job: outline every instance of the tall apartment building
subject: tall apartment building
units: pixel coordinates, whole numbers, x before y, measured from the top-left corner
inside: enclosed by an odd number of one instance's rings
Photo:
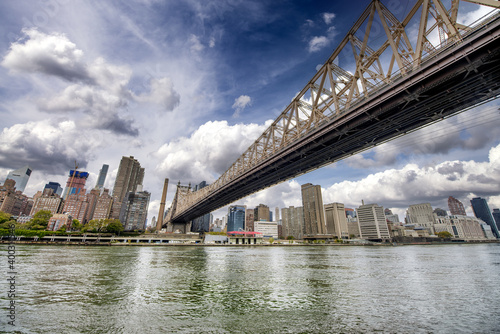
[[[248,231],[254,231],[254,210],[256,209],[247,209],[246,211],[245,226],[245,230]]]
[[[318,185],[312,185],[310,182],[301,186],[302,199],[304,216],[305,228],[305,235],[311,235],[326,234],[326,228],[324,214],[324,210],[322,198],[321,187]]]
[[[434,233],[433,227],[435,223],[435,218],[432,207],[430,203],[424,203],[420,204],[410,205],[407,211],[407,223],[417,225],[426,228],[430,233]]]
[[[246,206],[244,205],[232,205],[228,208],[227,231],[227,232],[238,231],[245,231]]]
[[[42,210],[49,210],[52,214],[61,213],[63,208],[64,201],[57,195],[53,193],[52,189],[45,189],[43,194],[39,193],[34,196],[34,201],[32,209],[30,213],[31,216],[35,215],[38,212]]]
[[[34,202],[30,199],[20,191],[16,190],[15,183],[14,179],[7,179],[2,187],[0,185],[0,211],[10,214],[14,216],[28,215],[30,213],[33,203]]]
[[[92,189],[89,194],[84,191],[80,192],[80,194],[75,194],[69,195],[65,202],[64,201],[63,213],[67,213],[73,217],[73,219],[77,219],[80,223],[85,224],[92,219],[97,200],[99,196],[99,189]]]
[[[284,208],[281,210],[282,226],[282,233],[284,237],[292,236],[296,239],[302,239],[304,235],[304,216],[302,207],[295,207],[291,206],[288,208]]]
[[[144,231],[146,227],[147,214],[150,197],[150,193],[146,191],[142,191],[140,186],[137,192],[128,192],[123,200],[121,209],[119,219],[124,227],[124,231],[134,231],[132,230]]]
[[[450,212],[451,215],[459,215],[466,216],[466,212],[463,203],[457,199],[451,196],[449,196],[448,201],[448,205]]]
[[[104,186],[105,181],[109,167],[109,165],[105,164],[103,164],[103,165],[99,172],[98,178],[96,183],[95,188],[100,189],[102,189]]]
[[[63,201],[67,199],[69,195],[85,193],[85,187],[87,178],[88,180],[89,173],[87,172],[74,170],[70,170],[68,179],[62,197]]]
[[[369,239],[378,240],[389,239],[390,237],[388,226],[386,221],[383,207],[376,204],[370,204],[364,205],[363,203],[357,210],[358,223],[359,227],[360,237],[364,239]]]
[[[109,189],[105,188],[98,198],[97,198],[93,214],[91,218],[91,219],[95,220],[106,219],[110,218],[110,215],[113,202],[113,198],[109,193]]]
[[[119,219],[122,203],[128,192],[136,193],[138,185],[142,185],[144,177],[144,168],[141,168],[140,164],[133,156],[127,157],[123,156],[120,163],[113,190],[113,203],[111,215],[112,219]]]
[[[18,169],[10,172],[8,174],[5,181],[9,180],[14,180],[16,185],[16,189],[22,193],[25,191],[25,188],[32,172],[32,170],[29,166],[25,166],[23,167]]]
[[[280,219],[280,209],[281,208],[277,207],[275,209],[275,214],[274,221],[279,221]]]
[[[500,233],[498,228],[495,222],[486,200],[480,197],[476,197],[478,198],[474,198],[470,201],[475,215],[476,217],[481,219],[490,226],[492,231],[496,238],[500,238]]]
[[[340,203],[331,203],[324,206],[325,211],[326,225],[327,234],[331,234],[335,236],[339,239],[349,239],[349,234],[346,217],[344,204]]]
[[[269,207],[263,204],[259,204],[254,210],[254,220],[255,222],[260,221],[270,221],[270,211]]]

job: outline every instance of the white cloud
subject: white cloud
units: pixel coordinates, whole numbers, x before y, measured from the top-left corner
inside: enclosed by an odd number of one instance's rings
[[[200,41],[198,36],[192,34],[189,39],[189,43],[191,44],[190,48],[192,52],[199,52],[203,50],[204,48],[203,44]]]
[[[151,102],[160,105],[164,110],[168,111],[172,111],[179,105],[180,101],[180,95],[176,91],[172,82],[170,78],[164,77],[159,79],[152,78],[150,82],[151,89],[148,94],[141,94],[140,96],[136,96],[136,100],[140,101]]]
[[[328,45],[329,41],[327,37],[325,36],[314,36],[309,42],[309,46],[308,48],[309,52],[316,52],[320,50],[327,45]]]
[[[183,137],[162,146],[153,156],[160,162],[156,168],[156,173],[173,181],[178,179],[184,184],[190,182],[194,184],[204,181],[211,183],[223,173],[255,140],[265,129],[269,125],[245,124],[228,125],[227,121],[210,121],[200,126],[189,138]]]
[[[457,21],[465,25],[469,25],[484,17],[486,15],[493,11],[498,13],[498,9],[494,9],[490,7],[486,6],[479,6],[476,10],[467,12],[465,13],[459,13],[458,18],[457,16]]]
[[[237,98],[232,106],[233,109],[235,109],[234,115],[232,116],[236,118],[239,117],[241,112],[248,106],[251,105],[251,99],[249,96],[245,95],[242,95]]]
[[[104,145],[104,140],[98,132],[94,131],[81,132],[73,121],[67,121],[53,122],[47,120],[38,122],[31,122],[23,124],[17,124],[9,128],[4,128],[0,135],[0,165],[15,168],[28,164],[36,170],[40,170],[52,173],[63,172],[67,171],[74,164],[75,159],[83,168],[92,159],[96,149]]]
[[[82,51],[64,35],[55,33],[49,35],[34,29],[24,29],[27,40],[13,44],[1,64],[15,72],[40,73],[68,81],[73,82],[62,91],[48,97],[40,98],[37,106],[42,110],[48,112],[85,112],[89,117],[78,119],[79,125],[109,130],[118,134],[137,136],[139,131],[132,125],[132,121],[125,116],[127,106],[133,95],[127,88],[132,72],[128,66],[119,66],[107,63],[103,58],[99,57],[90,63],[85,62]]]
[[[33,28],[29,29],[24,29],[23,32],[28,39],[23,42],[19,41],[12,44],[8,53],[3,60],[1,64],[13,72],[36,72],[58,77],[70,81],[88,81],[89,79],[85,64],[83,61],[83,51],[76,48],[76,45],[70,41],[64,34],[57,34],[47,35]]]
[[[334,19],[336,15],[333,13],[324,13],[323,12],[322,17],[324,21],[327,25],[330,25],[333,20]]]
[[[500,179],[500,144],[490,150],[489,161],[485,162],[465,161],[446,161],[434,166],[421,167],[416,164],[408,164],[400,169],[390,169],[380,173],[372,174],[358,181],[346,181],[334,184],[326,189],[323,194],[325,203],[332,202],[341,202],[353,207],[358,207],[363,199],[367,203],[377,203],[386,207],[405,209],[411,204],[430,202],[446,208],[445,201],[450,195],[462,200],[466,204],[466,199],[473,194],[480,196],[497,196],[499,192],[498,184],[496,180]]]

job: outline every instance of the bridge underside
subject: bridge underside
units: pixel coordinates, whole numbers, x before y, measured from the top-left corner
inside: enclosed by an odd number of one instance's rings
[[[172,223],[181,225],[197,217],[226,205],[255,192],[339,160],[464,110],[499,95],[500,91],[500,41],[498,37],[498,21],[487,32],[481,31],[481,37],[471,38],[466,42],[442,52],[432,59],[428,59],[417,69],[378,91],[353,107],[345,114],[321,125],[318,130],[304,137],[230,182],[184,212],[174,217]]]

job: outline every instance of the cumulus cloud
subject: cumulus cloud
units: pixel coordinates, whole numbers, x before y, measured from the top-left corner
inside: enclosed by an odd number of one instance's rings
[[[328,45],[329,41],[327,37],[325,36],[314,36],[309,42],[309,46],[308,48],[309,52],[316,52],[320,50],[327,45]]]
[[[111,64],[101,57],[89,62],[85,61],[83,52],[63,34],[45,34],[33,28],[23,30],[26,38],[13,44],[1,64],[13,73],[23,72],[31,74],[38,73],[58,78],[72,83],[61,91],[51,96],[40,98],[37,102],[39,109],[46,112],[66,113],[73,112],[81,112],[89,116],[85,118],[78,116],[79,125],[99,129],[104,129],[122,135],[136,136],[140,133],[134,125],[134,121],[127,116],[127,109],[131,100],[157,104],[164,110],[171,111],[179,104],[180,96],[175,90],[172,82],[169,78],[163,77],[158,79],[154,78],[150,81],[150,92],[136,96],[127,88],[132,75],[132,70],[127,66],[122,66]]]
[[[240,202],[250,208],[255,207],[262,203],[269,206],[274,211],[275,207],[283,208],[293,206],[297,207],[302,206],[301,195],[301,186],[296,180],[290,180],[292,181],[285,182],[270,188],[265,189],[245,198]]]
[[[333,20],[334,19],[336,15],[333,13],[324,13],[323,12],[322,17],[324,21],[327,25],[330,25]]]
[[[251,99],[249,96],[245,95],[242,95],[237,98],[236,98],[234,103],[232,106],[233,109],[235,109],[235,111],[233,115],[234,118],[239,117],[241,112],[248,106],[251,105]]]
[[[173,180],[179,180],[183,183],[191,182],[193,184],[203,181],[212,182],[216,180],[263,132],[269,124],[262,125],[252,124],[244,124],[228,125],[227,121],[211,121],[202,125],[188,137],[182,137],[177,140],[163,145],[153,156],[160,161],[156,168],[156,172],[163,177],[167,177]]]
[[[83,135],[73,121],[52,122],[47,120],[38,122],[30,122],[23,124],[17,124],[9,128],[4,128],[0,135],[0,165],[12,168],[19,168],[19,166],[30,165],[36,170],[44,171],[52,174],[65,172],[73,165],[76,159],[81,167],[85,167],[92,158],[95,150],[101,146],[103,140],[97,132],[87,132]]]
[[[180,96],[174,88],[172,81],[168,78],[164,77],[159,79],[152,78],[150,82],[151,89],[148,94],[142,94],[136,97],[137,101],[142,101],[154,103],[160,105],[164,110],[168,111],[172,111],[179,105],[180,101]]]
[[[5,57],[1,64],[13,72],[34,72],[59,77],[68,81],[91,81],[86,69],[83,59],[83,51],[76,48],[76,45],[69,40],[64,34],[58,34],[46,35],[33,28],[29,29],[24,29],[23,32],[28,39],[23,42],[19,41],[11,45],[9,53]]]
[[[450,195],[462,200],[465,204],[475,194],[479,196],[498,196],[499,191],[498,182],[500,178],[500,144],[490,150],[488,162],[463,161],[447,161],[432,167],[421,167],[415,164],[408,164],[400,169],[392,169],[369,175],[360,181],[346,181],[334,184],[324,191],[324,202],[341,202],[354,207],[358,207],[363,199],[367,203],[377,203],[385,207],[398,208],[405,211],[409,204],[414,204],[426,202],[446,208],[446,200]]]

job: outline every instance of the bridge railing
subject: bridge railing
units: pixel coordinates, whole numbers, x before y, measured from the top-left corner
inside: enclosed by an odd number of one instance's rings
[[[348,114],[354,107],[385,87],[392,85],[414,71],[418,71],[420,66],[435,59],[440,54],[462,42],[464,38],[474,33],[499,16],[499,10],[494,10],[482,18],[467,26],[457,23],[458,1],[453,1],[449,10],[438,0],[418,0],[404,19],[400,21],[378,0],[374,0],[366,9],[329,58],[304,88],[291,102],[278,117],[250,147],[213,183],[195,192],[187,191],[179,196],[175,215],[181,214],[198,202],[209,196],[225,185],[251,170],[312,132],[329,123]],[[377,13],[386,38],[377,48],[370,47],[370,34]],[[419,31],[414,51],[405,29],[419,10],[421,13]],[[351,58],[346,63],[355,63],[355,71],[350,71],[339,66],[339,58],[349,44],[352,50]],[[429,39],[434,30],[439,30],[439,45],[433,45]],[[489,7],[500,8],[500,4],[483,1]],[[356,35],[363,26],[365,31],[361,38]],[[390,63],[385,71],[382,65],[384,59]]]

